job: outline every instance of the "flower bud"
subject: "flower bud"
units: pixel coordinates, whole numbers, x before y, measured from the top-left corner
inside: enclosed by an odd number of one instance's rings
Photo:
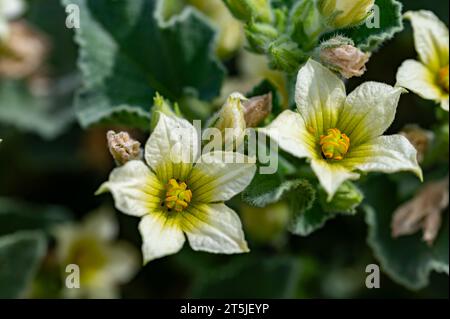
[[[246,127],[256,127],[260,123],[271,113],[272,109],[272,93],[270,92],[264,95],[253,97],[243,102],[244,110],[244,116],[246,124]]]
[[[229,9],[236,18],[245,22],[248,22],[253,19],[253,20],[263,22],[272,22],[272,13],[271,9],[270,0],[223,0]]]
[[[141,159],[142,155],[142,151],[140,147],[140,143],[137,141],[132,139],[127,132],[122,132],[116,133],[113,131],[107,131],[107,137],[108,147],[117,165],[123,165],[129,161],[133,160],[137,160]]]
[[[246,205],[243,205],[241,211],[243,226],[245,231],[253,241],[261,243],[266,243],[275,242],[283,237],[286,231],[286,229],[291,217],[288,205],[284,202],[278,202],[280,203],[271,204],[262,208],[258,208]]]
[[[348,79],[355,76],[362,76],[366,70],[365,64],[369,61],[370,54],[362,52],[361,50],[355,47],[352,40],[339,36],[322,43],[319,49],[319,57],[322,63],[323,64],[332,70],[340,73],[344,77]]]
[[[448,176],[443,179],[425,184],[414,198],[400,206],[394,213],[391,224],[392,234],[394,238],[401,236],[410,235],[421,229],[423,230],[423,240],[431,247],[438,234],[442,221],[441,215],[449,203],[449,178]]]
[[[247,40],[251,48],[254,52],[263,54],[269,45],[279,37],[279,33],[277,29],[270,24],[249,22],[245,27],[245,32]]]
[[[177,115],[173,110],[169,102],[166,100],[157,92],[154,98],[154,104],[151,111],[150,126],[150,128],[153,132],[153,130],[156,126],[159,120],[159,113],[162,113],[169,116],[177,116]],[[177,105],[174,106],[177,108]]]
[[[420,164],[422,162],[434,137],[432,132],[423,129],[416,125],[406,125],[399,134],[404,135],[417,150],[417,159]]]
[[[365,21],[370,14],[376,0],[319,0],[319,10],[323,17],[327,19],[327,23],[331,28],[339,29],[358,25]]]
[[[291,74],[297,72],[299,67],[306,59],[302,51],[299,49],[297,44],[291,41],[287,37],[283,37],[271,43],[268,49],[270,63],[273,68],[284,71]]]
[[[327,196],[326,192],[321,189],[319,193],[319,198],[322,209],[327,212],[352,213],[354,213],[356,208],[362,201],[364,197],[362,193],[352,182],[346,181],[340,186],[331,200],[332,201],[327,201]]]
[[[222,142],[225,147],[225,149],[233,145],[237,146],[240,145],[243,140],[246,127],[243,102],[247,98],[239,93],[235,92],[230,95],[218,113],[210,119],[208,127],[218,128],[222,135]],[[226,133],[227,128],[230,133],[233,129],[232,135]]]
[[[4,41],[0,43],[0,76],[2,76],[13,79],[20,79],[32,76],[38,73],[42,70],[45,58],[48,56],[49,50],[49,42],[47,38],[27,23],[23,21],[17,21],[10,24],[8,37]]]

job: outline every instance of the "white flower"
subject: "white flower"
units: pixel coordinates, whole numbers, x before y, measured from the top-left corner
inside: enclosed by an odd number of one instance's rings
[[[395,88],[382,83],[370,82],[364,83],[347,96],[344,84],[335,74],[317,62],[310,60],[299,70],[296,87],[296,100],[298,112],[287,110],[282,113],[267,127],[261,130],[277,141],[281,148],[300,158],[309,158],[312,168],[327,193],[330,201],[340,185],[346,180],[359,178],[359,172],[378,171],[388,173],[406,170],[412,171],[422,178],[422,173],[416,158],[416,151],[407,139],[401,135],[381,136],[394,120],[397,104],[403,89]]]
[[[134,247],[125,242],[115,241],[118,231],[118,227],[111,211],[100,210],[88,215],[81,224],[67,224],[59,226],[54,231],[57,244],[57,257],[62,269],[63,284],[68,275],[65,271],[67,265],[74,264],[78,266],[80,275],[79,288],[65,288],[63,292],[64,297],[71,298],[120,298],[118,285],[128,282],[138,270],[139,262],[138,252]]]
[[[141,217],[139,228],[143,241],[142,249],[145,262],[178,252],[184,244],[186,235],[193,250],[227,254],[248,252],[240,220],[237,214],[223,203],[244,190],[253,178],[256,168],[249,158],[241,155],[247,163],[236,163],[237,154],[229,152],[217,152],[200,155],[198,132],[188,121],[179,118],[167,116],[161,113],[158,124],[145,146],[145,159],[148,166],[141,161],[131,161],[111,173],[109,180],[100,187],[99,192],[110,191],[114,198],[117,209],[126,214]],[[224,162],[224,156],[234,159],[234,163]]]
[[[397,73],[397,86],[403,87],[412,91],[425,99],[432,100],[438,102],[444,110],[449,110],[449,36],[448,29],[445,24],[438,19],[432,12],[423,10],[415,12],[406,12],[405,17],[411,21],[414,33],[415,47],[421,61],[407,60],[402,64]]]

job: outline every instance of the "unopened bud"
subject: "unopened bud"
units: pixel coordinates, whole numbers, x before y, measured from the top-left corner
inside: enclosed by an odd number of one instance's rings
[[[257,242],[264,243],[276,242],[277,240],[281,239],[286,232],[286,229],[291,217],[290,210],[286,202],[283,201],[260,208],[244,205],[241,208],[242,220],[244,229],[253,240]]]
[[[442,214],[445,208],[447,208],[449,203],[449,178],[448,176],[441,180],[430,182],[424,185],[414,198],[400,206],[394,213],[391,224],[392,234],[394,238],[401,236],[410,235],[421,229],[423,230],[423,239],[427,244],[431,246],[438,235],[442,220]]]
[[[364,197],[362,193],[352,182],[346,181],[340,186],[330,201],[328,200],[326,192],[321,189],[319,193],[319,198],[322,209],[327,212],[352,213],[354,213],[356,208],[362,201]]]
[[[133,160],[137,160],[141,159],[142,155],[142,151],[139,142],[131,138],[127,132],[122,132],[116,133],[113,131],[107,131],[107,137],[108,147],[111,154],[114,159],[118,165],[123,165],[129,161]]]
[[[231,94],[217,114],[210,119],[208,127],[213,127],[219,130],[222,134],[222,142],[225,147],[231,147],[233,144],[236,148],[243,140],[246,128],[243,101],[247,100],[246,97],[239,93],[236,92]],[[227,128],[230,133],[232,129],[232,135],[226,133]]]
[[[156,93],[155,97],[154,98],[154,104],[151,111],[150,126],[150,128],[153,132],[153,130],[156,126],[159,120],[159,114],[162,113],[169,116],[177,116],[169,102],[162,97],[159,93]]]
[[[30,25],[23,21],[18,21],[10,23],[8,36],[4,41],[0,43],[0,77],[4,77],[14,79],[20,79],[28,77],[37,73],[43,66],[44,61],[48,54],[50,45],[48,39]]]
[[[417,151],[417,159],[420,164],[422,162],[434,137],[433,132],[425,130],[421,128],[417,125],[412,124],[410,125],[406,125],[399,134],[405,136],[415,148]]]
[[[249,22],[245,27],[245,32],[247,40],[252,50],[257,53],[265,53],[269,45],[279,37],[279,33],[277,29],[269,24],[263,23],[259,23]]]
[[[375,0],[319,0],[319,10],[323,17],[327,19],[327,24],[331,27],[337,29],[355,26],[360,24],[368,18],[375,3]]]
[[[287,37],[283,37],[271,43],[268,50],[270,63],[273,68],[284,71],[291,74],[297,72],[301,64],[306,61],[306,58],[302,51],[299,48],[297,44],[291,41]]]
[[[355,46],[352,40],[338,36],[321,44],[319,53],[319,57],[322,63],[332,70],[340,73],[344,77],[348,79],[355,76],[362,76],[366,70],[366,65],[371,55],[363,52]]]
[[[253,20],[263,22],[272,22],[272,13],[271,9],[270,0],[223,0],[231,12],[236,18],[245,22],[248,22],[253,19]]]
[[[271,113],[272,109],[272,93],[270,92],[267,94],[253,97],[243,102],[244,110],[244,116],[246,124],[246,127],[256,127],[260,123]]]

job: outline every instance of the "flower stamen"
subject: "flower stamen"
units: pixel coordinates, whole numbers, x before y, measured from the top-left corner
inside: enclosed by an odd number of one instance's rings
[[[447,66],[440,69],[438,79],[439,85],[447,92],[449,92],[449,67],[447,64]]]
[[[345,155],[348,151],[350,144],[350,139],[346,135],[336,128],[332,128],[327,130],[327,135],[321,135],[320,139],[320,143],[323,155],[328,159],[341,160],[343,159]]]
[[[187,188],[187,184],[184,182],[180,182],[174,179],[170,179],[166,187],[166,196],[164,200],[166,206],[169,210],[173,209],[178,212],[181,212],[188,207],[192,199],[192,192]]]

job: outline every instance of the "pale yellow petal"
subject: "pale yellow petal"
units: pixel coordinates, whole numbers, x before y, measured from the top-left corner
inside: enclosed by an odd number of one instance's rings
[[[449,34],[448,29],[446,26],[433,12],[424,10],[418,11],[410,11],[405,14],[405,18],[410,20],[413,28],[416,51],[418,52],[421,62],[434,72],[438,72],[443,67],[448,66],[449,62]]]
[[[313,132],[316,137],[320,137],[327,129],[336,127],[339,112],[343,105],[346,97],[345,87],[343,81],[338,78],[334,73],[314,60],[310,59],[300,70],[297,77],[295,99],[299,113],[304,118],[308,131]]]
[[[447,111],[449,111],[449,96],[447,93],[447,96],[442,99],[441,102],[441,108]]]
[[[158,258],[177,253],[183,246],[185,241],[185,237],[179,223],[179,218],[173,215],[169,215],[165,212],[160,211],[145,215],[142,219],[139,225],[139,229],[142,239],[142,252],[145,263]]]
[[[234,211],[223,204],[201,204],[190,207],[187,211],[182,213],[183,217],[181,223],[190,244],[193,250],[215,253],[230,254],[248,252],[249,250],[244,235],[241,222],[238,216]]]
[[[158,179],[142,161],[131,161],[122,166],[115,169],[110,173],[109,181],[104,183],[97,192],[97,194],[103,193],[109,191],[113,196],[116,208],[126,214],[136,216],[142,216],[149,213],[159,205],[164,191],[164,186],[160,183]]]
[[[158,124],[155,128],[145,146],[145,158],[150,167],[152,168],[160,180],[165,183],[172,178],[183,180],[186,179],[194,163],[199,155],[199,143],[198,134],[195,128],[186,120],[176,117],[168,116],[160,112]]]
[[[141,263],[139,254],[136,248],[130,244],[126,242],[119,241],[115,243],[111,246],[107,252],[108,256],[108,262],[106,266],[104,271],[106,275],[113,283],[118,284],[122,284],[127,282],[132,279],[137,272],[139,268]]]
[[[355,148],[348,154],[349,156],[345,159],[346,165],[351,165],[356,169],[366,172],[370,172],[374,171],[378,172],[391,173],[402,171],[410,171],[416,174],[422,180],[422,172],[417,160],[417,151],[408,140],[407,138],[401,135],[391,135],[389,136],[381,136],[368,143]]]
[[[311,166],[320,183],[327,193],[328,195],[328,200],[331,200],[339,186],[345,181],[348,180],[358,179],[359,175],[337,162],[332,162],[320,159],[315,159],[311,161]]]
[[[400,96],[405,90],[399,87],[395,88],[384,83],[372,82],[365,82],[354,90],[346,99],[344,108],[341,111],[337,127],[341,132],[346,134],[350,139],[350,147],[359,145],[370,139],[382,135],[387,128],[391,125],[395,117],[396,110]]]
[[[287,110],[283,112],[268,126],[259,130],[274,140],[284,151],[288,152],[297,157],[302,158],[313,158],[317,152],[317,144],[315,134],[308,132],[303,119],[297,112]]]
[[[205,203],[223,201],[228,200],[245,189],[252,180],[256,170],[255,160],[241,154],[230,152],[215,152],[205,154],[200,157],[199,161],[192,170],[190,175],[186,181],[193,194],[192,200],[195,202],[201,202]]]
[[[399,67],[397,74],[397,85],[405,88],[413,92],[421,97],[425,99],[437,101],[441,100],[444,93],[442,89],[438,86],[437,81],[437,75],[420,62],[413,60],[407,60]]]

